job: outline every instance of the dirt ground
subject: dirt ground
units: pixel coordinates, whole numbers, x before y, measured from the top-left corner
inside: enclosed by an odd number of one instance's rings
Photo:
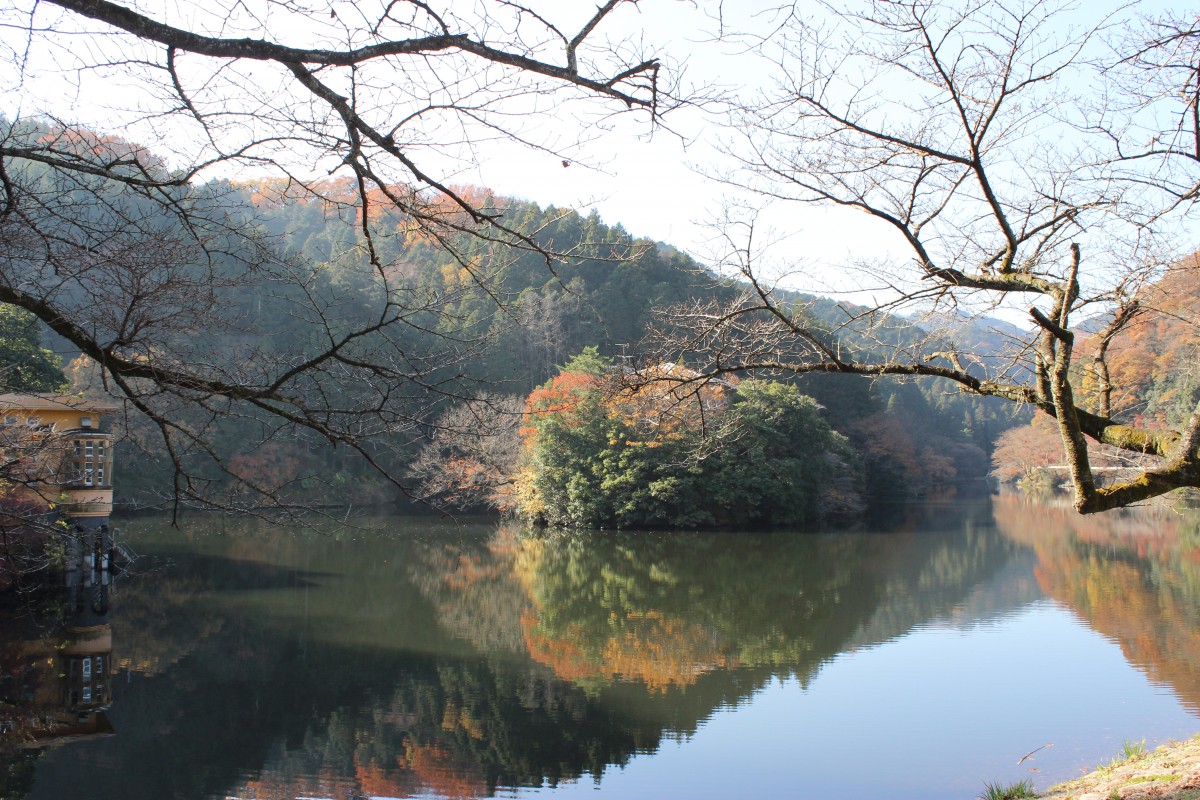
[[[1051,787],[1039,796],[1043,800],[1140,800],[1151,797],[1157,800],[1200,800],[1200,735],[1187,741],[1171,743],[1121,763],[1101,766],[1088,775]]]

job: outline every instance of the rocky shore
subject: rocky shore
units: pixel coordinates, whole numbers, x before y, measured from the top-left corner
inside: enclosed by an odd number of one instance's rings
[[[1156,800],[1200,800],[1200,735],[1187,741],[1171,743],[1152,751],[1100,767],[1087,775],[1052,787],[1040,795],[1041,800],[1140,800],[1152,798]]]

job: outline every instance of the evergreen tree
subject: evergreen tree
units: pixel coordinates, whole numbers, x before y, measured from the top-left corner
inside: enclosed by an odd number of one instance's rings
[[[857,505],[857,460],[847,442],[821,418],[819,405],[792,386],[772,382],[745,381],[738,387],[707,387],[694,395],[675,392],[669,379],[652,380],[639,390],[613,392],[604,377],[605,363],[591,347],[565,365],[569,368],[531,394],[526,404],[525,439],[527,458],[520,477],[520,512],[528,518],[555,526],[636,528],[757,527],[799,526]]]
[[[41,345],[41,325],[32,313],[12,305],[0,304],[0,386],[7,391],[32,392],[58,392],[65,388],[66,380],[62,370],[61,359],[50,350]]]

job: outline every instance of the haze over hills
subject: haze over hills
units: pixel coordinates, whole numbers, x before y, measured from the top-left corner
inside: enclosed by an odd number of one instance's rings
[[[431,421],[451,400],[484,391],[522,396],[555,375],[558,368],[586,347],[627,362],[645,358],[638,347],[656,308],[700,298],[732,299],[739,289],[667,243],[640,240],[590,214],[495,196],[483,188],[459,189],[470,201],[501,216],[557,257],[467,235],[437,241],[415,234],[396,212],[381,211],[371,262],[352,208],[336,203],[337,185],[328,187],[324,198],[298,193],[280,181],[215,186],[254,220],[297,269],[312,274],[305,290],[321,298],[332,325],[349,324],[377,315],[386,301],[378,270],[428,306],[392,335],[408,353],[426,355],[429,385],[442,387],[446,400],[414,393],[414,412]],[[993,443],[1001,431],[1029,420],[1030,411],[998,400],[970,397],[944,379],[914,381],[812,373],[789,379],[823,406],[827,421],[859,451],[869,495],[902,495],[987,474]],[[1024,330],[1002,319],[947,313],[918,321],[875,314],[846,302],[797,292],[779,292],[785,303],[799,307],[844,351],[876,356],[883,347],[924,354],[953,350],[982,373],[1011,369]],[[1196,356],[1195,322],[1186,316],[1200,298],[1194,270],[1179,270],[1153,289],[1153,301],[1171,316],[1136,327],[1112,348],[1114,377],[1124,392],[1116,410],[1171,420],[1195,393],[1195,378],[1179,365]],[[358,503],[397,499],[396,489],[319,440],[259,441],[254,419],[224,419],[217,449],[235,472],[251,473],[310,497],[336,497]],[[254,359],[257,354],[297,348],[313,335],[306,320],[292,313],[287,290],[266,282],[230,294],[230,307],[270,334],[256,338],[237,333],[191,345],[193,350],[226,358]],[[135,421],[133,439],[150,445],[147,452],[125,445],[120,491],[141,504],[167,493],[158,452]],[[379,439],[380,457],[402,466],[419,446],[426,431],[416,428]],[[87,371],[77,367],[71,375],[80,389],[88,385]],[[444,208],[449,219],[461,210]]]
[[[336,204],[337,185],[328,187],[323,198],[296,192],[280,181],[209,186],[242,206],[299,272],[312,275],[302,290],[320,299],[328,325],[345,327],[377,316],[387,301],[378,270],[426,307],[389,335],[414,359],[424,357],[425,383],[449,398],[487,391],[522,396],[551,377],[574,355],[591,345],[608,357],[634,360],[655,308],[698,298],[731,299],[738,288],[668,244],[635,239],[620,226],[607,225],[597,216],[494,196],[485,189],[459,189],[473,204],[497,213],[557,257],[467,235],[439,241],[417,235],[396,212],[382,211],[370,259],[352,208]],[[827,420],[859,450],[870,490],[898,495],[986,475],[993,438],[1020,418],[1020,410],[965,395],[942,381],[907,383],[839,375],[811,375],[791,379],[823,406]],[[398,500],[397,489],[339,450],[316,438],[261,441],[255,419],[223,418],[216,450],[235,475],[247,474],[281,487],[285,496],[326,497],[356,503]],[[236,331],[188,343],[195,358],[246,359],[301,350],[314,333],[309,320],[293,312],[292,289],[269,282],[230,290],[226,307],[265,335]],[[923,347],[929,335],[906,320],[887,319],[870,331],[848,318],[858,311],[838,301],[795,293],[788,300],[802,304],[842,347],[868,351],[884,331],[888,340]],[[120,499],[142,505],[169,494],[169,481],[150,426],[134,420],[121,454]],[[420,445],[425,431],[415,429],[378,438],[378,458],[402,466]],[[992,336],[978,320],[968,320],[953,334],[959,345],[990,345]],[[415,413],[431,421],[450,401],[415,390],[411,402]],[[70,372],[78,390],[99,383],[81,361]],[[215,475],[211,479],[237,492],[236,480]],[[450,218],[462,211],[449,207],[441,210]],[[187,456],[201,465],[205,455]]]

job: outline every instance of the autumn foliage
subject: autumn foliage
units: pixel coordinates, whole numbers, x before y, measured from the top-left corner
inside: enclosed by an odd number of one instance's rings
[[[517,511],[527,519],[556,526],[597,527],[682,527],[795,525],[818,518],[834,508],[845,509],[854,492],[848,479],[854,459],[844,439],[831,430],[814,401],[783,385],[749,380],[736,386],[731,382],[698,379],[698,375],[674,363],[623,374],[597,362],[595,352],[584,353],[590,369],[566,369],[528,396],[521,430],[523,453],[516,484]]]
[[[1002,481],[1019,481],[1065,480],[1066,472],[1061,435],[1053,419],[1039,414],[1030,424],[1018,426],[1005,431],[998,439],[993,454],[993,474]],[[1126,468],[1138,468],[1150,463],[1152,459],[1093,442],[1088,442],[1089,459],[1101,480]]]
[[[537,618],[531,614],[522,617],[528,651],[532,659],[553,669],[557,677],[574,682],[596,680],[606,683],[614,681],[637,682],[654,692],[664,692],[671,686],[682,688],[692,685],[703,675],[714,670],[736,668],[738,661],[723,648],[721,638],[714,630],[669,617],[658,611],[628,612],[612,619],[611,632],[603,641],[587,643],[595,649],[586,651],[577,642],[587,642],[586,630],[569,630],[558,636],[548,636],[539,628]]]
[[[1196,316],[1200,303],[1200,252],[1181,261],[1159,281],[1143,288],[1138,300],[1149,313],[1140,314],[1113,342],[1107,355],[1113,388],[1112,409],[1116,417],[1160,427],[1180,424],[1195,407],[1200,384],[1195,368],[1200,347],[1200,320]]]
[[[603,382],[599,376],[579,371],[564,371],[530,393],[525,402],[525,410],[520,434],[528,443],[536,439],[539,419],[547,417],[555,417],[569,425],[583,424],[582,413],[591,395],[602,388]]]
[[[1080,517],[1065,505],[1032,504],[1018,496],[1008,495],[994,499],[995,518],[1000,532],[1020,543],[1032,547],[1038,556],[1035,573],[1039,587],[1052,598],[1069,606],[1099,633],[1118,643],[1126,658],[1157,684],[1170,685],[1189,708],[1200,711],[1200,628],[1196,626],[1200,580],[1200,560],[1195,517],[1161,505],[1138,510],[1137,516],[1117,514]]]

